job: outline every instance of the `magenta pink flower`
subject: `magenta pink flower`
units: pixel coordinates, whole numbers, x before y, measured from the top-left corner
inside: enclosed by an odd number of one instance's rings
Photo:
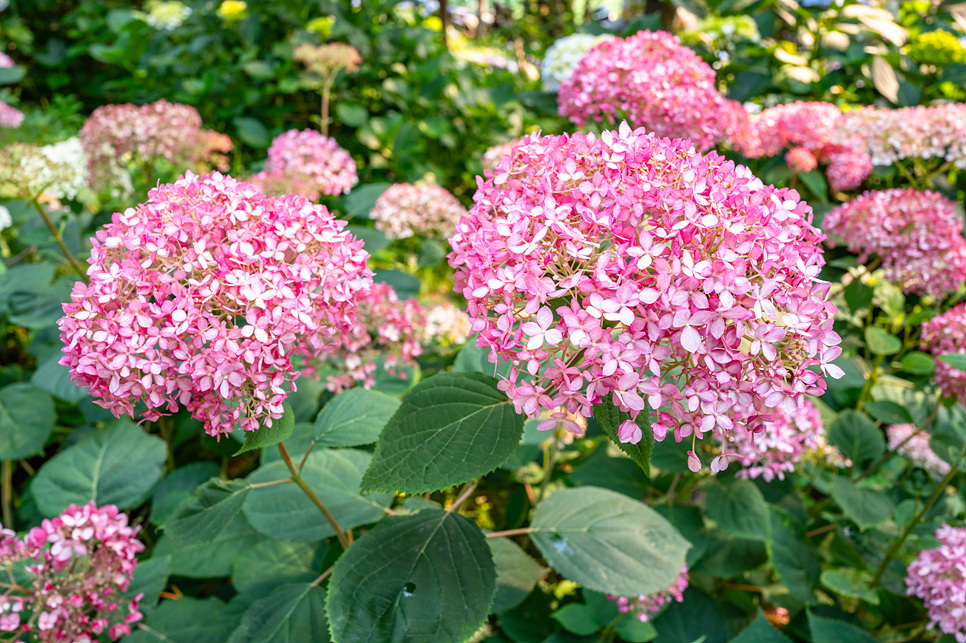
[[[508,378],[500,384],[519,410],[531,417],[558,407],[590,417],[593,405],[607,398],[634,418],[641,412],[654,414],[653,432],[660,441],[670,429],[677,440],[712,432],[721,437],[733,427],[726,411],[740,403],[761,414],[782,405],[791,413],[802,404],[801,394],[821,395],[826,385],[818,371],[841,376],[833,361],[840,353],[838,335],[831,329],[835,307],[828,302],[829,284],[817,279],[822,266],[821,234],[811,224],[811,212],[794,191],[766,187],[747,170],[713,153],[699,154],[686,142],[661,139],[622,124],[620,132],[552,137],[530,136],[479,183],[474,205],[451,240],[456,290],[466,297],[473,330],[479,332],[478,343],[514,364]],[[630,422],[619,433],[624,442],[641,439]],[[523,370],[538,376],[531,384],[519,376]]]
[[[648,622],[653,615],[660,611],[663,606],[673,601],[682,602],[684,590],[688,587],[689,573],[686,565],[679,575],[668,588],[657,593],[635,597],[625,597],[608,594],[606,598],[617,603],[618,608],[621,613],[633,613],[636,618],[642,622]]]
[[[941,544],[939,548],[921,551],[916,559],[908,566],[906,580],[907,594],[922,599],[930,620],[929,629],[953,635],[958,643],[966,643],[966,529],[944,525],[934,534]]]
[[[940,298],[959,289],[966,279],[966,240],[962,235],[962,221],[956,210],[956,203],[938,193],[905,188],[867,192],[827,213],[822,225],[832,242],[841,241],[864,262],[874,255],[880,258],[887,279],[897,282],[905,292],[931,295]]]
[[[747,479],[763,478],[767,483],[776,478],[783,480],[786,473],[793,471],[797,463],[806,452],[819,448],[819,438],[825,434],[820,413],[813,403],[807,401],[800,407],[790,414],[781,408],[776,409],[768,416],[759,417],[753,422],[741,408],[731,411],[734,417],[746,416],[747,425],[757,425],[754,431],[741,425],[732,433],[733,441],[728,447],[743,468],[737,472],[736,476]]]
[[[456,222],[466,215],[467,211],[455,196],[443,187],[433,185],[394,184],[380,195],[370,213],[370,217],[374,220],[376,229],[382,231],[391,239],[402,239],[417,236],[445,239],[452,235],[455,229]]]
[[[128,517],[110,505],[99,508],[93,502],[81,507],[70,505],[57,519],[45,520],[20,539],[12,531],[0,528],[0,632],[17,632],[41,643],[59,643],[67,641],[93,641],[105,633],[112,641],[131,633],[131,624],[142,618],[137,606],[141,596],[129,599],[120,596],[128,588],[136,563],[136,556],[145,546],[135,538],[139,528],[128,526]],[[19,573],[14,576],[13,570],[22,566],[31,584],[22,586]]]
[[[310,192],[331,195],[347,193],[358,181],[356,164],[348,152],[341,148],[335,140],[314,130],[299,130],[293,129],[285,132],[274,139],[268,151],[268,158],[265,165],[266,172],[277,172],[296,175],[305,179],[305,189]],[[264,180],[261,175],[256,175],[258,181]],[[300,194],[307,197],[311,194]]]
[[[18,128],[22,125],[24,118],[23,112],[1,100],[0,102],[0,127],[5,128],[10,128],[14,129]]]
[[[65,353],[61,363],[71,368],[71,377],[116,415],[133,414],[135,402],[146,405],[145,419],[154,420],[183,406],[205,424],[206,431],[215,437],[238,428],[254,430],[282,416],[283,384],[297,377],[290,360],[293,349],[313,357],[343,341],[342,336],[353,328],[355,299],[368,292],[371,280],[362,243],[344,231],[345,223],[301,197],[269,198],[252,186],[217,173],[200,177],[191,174],[152,190],[146,203],[115,215],[111,223],[95,235],[89,271],[90,283],[77,282],[59,325]]]
[[[961,304],[925,322],[922,329],[922,349],[937,357],[948,354],[966,352],[966,344],[963,339],[966,335],[966,304]],[[966,372],[955,368],[938,359],[936,363],[935,382],[944,395],[957,398],[961,403],[966,404]]]
[[[607,40],[595,46],[578,62],[571,76],[562,82],[558,96],[559,112],[581,127],[589,121],[604,121],[615,124],[625,119],[635,127],[644,127],[660,136],[687,138],[699,149],[710,149],[733,127],[734,107],[716,90],[714,70],[675,36],[666,32],[641,31],[632,36]]]

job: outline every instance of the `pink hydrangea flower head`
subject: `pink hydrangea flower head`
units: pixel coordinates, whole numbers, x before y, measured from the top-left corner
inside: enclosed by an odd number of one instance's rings
[[[827,163],[826,175],[830,188],[835,191],[850,191],[859,188],[872,172],[873,168],[872,159],[866,151],[864,145],[854,139],[843,143],[832,143],[824,147],[821,153],[821,160]]]
[[[682,602],[684,590],[688,587],[689,573],[686,565],[680,574],[667,589],[648,595],[642,595],[635,597],[625,597],[608,594],[606,598],[617,603],[618,610],[623,614],[632,613],[640,622],[647,622],[667,604],[673,601]]]
[[[775,409],[769,418],[764,418],[760,427],[752,431],[742,425],[735,430],[730,448],[736,454],[736,459],[742,467],[735,475],[745,479],[761,478],[767,482],[777,479],[783,480],[786,473],[792,472],[798,462],[806,452],[820,448],[818,438],[824,434],[820,413],[813,403],[805,401],[803,405],[790,413],[781,408]],[[742,415],[741,410],[734,415]]]
[[[481,163],[484,169],[494,169],[504,155],[511,153],[514,148],[524,140],[522,137],[489,147],[482,156]]]
[[[731,127],[733,112],[727,101],[715,88],[715,71],[673,35],[662,31],[641,31],[632,36],[607,40],[595,46],[578,62],[571,76],[562,82],[558,96],[559,113],[581,127],[589,121],[606,121],[615,124],[624,118],[635,127],[644,127],[660,136],[687,138],[699,149],[709,149],[719,141]]]
[[[0,101],[0,128],[8,128],[15,129],[21,126],[25,117],[21,111],[3,101]]]
[[[880,258],[887,279],[897,282],[905,292],[942,297],[959,289],[966,280],[966,241],[962,234],[962,221],[956,211],[955,203],[940,193],[903,188],[880,191],[870,191],[828,212],[822,224],[832,243],[841,242],[863,262],[874,255]]]
[[[437,238],[447,238],[453,234],[457,221],[467,214],[467,210],[451,192],[437,185],[414,185],[413,184],[393,184],[380,195],[370,213],[370,217],[375,221],[375,227],[391,239],[402,239],[414,236]]]
[[[10,56],[3,52],[0,52],[0,68],[11,68],[15,66],[15,62]]]
[[[255,186],[268,196],[279,197],[290,195],[296,195],[301,196],[311,201],[319,200],[320,193],[317,183],[311,177],[299,173],[276,169],[274,170],[263,170],[247,178],[246,181]]]
[[[474,205],[450,239],[456,291],[464,295],[478,344],[514,364],[508,378],[499,385],[529,418],[559,406],[590,417],[594,403],[607,399],[633,416],[655,412],[652,428],[659,441],[671,430],[677,440],[712,432],[722,437],[735,426],[728,410],[741,403],[759,414],[783,405],[790,413],[802,405],[801,394],[821,395],[826,381],[810,367],[838,377],[839,336],[832,329],[835,308],[828,300],[830,285],[817,279],[822,266],[821,233],[811,225],[811,212],[794,191],[765,186],[744,167],[736,166],[715,153],[699,154],[687,142],[662,139],[625,125],[601,135],[530,136],[478,184]],[[630,426],[625,441],[640,439]]]
[[[922,329],[922,349],[937,357],[948,354],[966,352],[964,341],[966,334],[966,304],[961,304],[925,322]],[[957,398],[961,403],[966,404],[966,372],[955,368],[938,359],[936,360],[935,382],[944,395]]]
[[[794,147],[785,153],[785,161],[789,168],[796,172],[806,173],[818,168],[818,161],[809,149],[802,147]]]
[[[138,609],[139,595],[132,599],[120,595],[128,589],[137,560],[135,556],[145,548],[136,538],[138,528],[129,526],[127,516],[110,505],[99,508],[92,502],[83,506],[71,505],[56,518],[44,521],[20,539],[10,530],[0,529],[0,569],[11,582],[0,581],[0,632],[18,632],[39,643],[60,643],[66,641],[95,641],[104,633],[113,641],[131,633],[131,624],[142,618]],[[31,584],[23,584],[10,573],[13,568],[22,566]]]
[[[301,130],[292,129],[285,132],[274,139],[269,149],[265,169],[269,171],[275,170],[300,175],[308,179],[310,185],[321,194],[332,195],[347,193],[358,181],[356,164],[347,151],[340,147],[335,140],[311,129]]]
[[[336,393],[360,383],[366,388],[375,387],[376,357],[383,357],[385,370],[393,375],[400,366],[414,366],[416,358],[422,354],[419,329],[425,326],[425,309],[413,298],[401,302],[392,287],[384,283],[374,283],[367,294],[361,294],[357,300],[356,321],[349,331],[341,335],[341,342],[333,346],[334,353],[330,358],[339,373],[327,378],[328,389]]]
[[[890,425],[886,430],[890,450],[896,450],[900,454],[909,458],[915,464],[921,467],[934,476],[940,478],[946,475],[950,469],[950,464],[940,458],[932,449],[930,445],[930,435],[926,432],[921,430],[914,424]]]
[[[145,204],[114,215],[113,220],[93,238],[88,283],[77,282],[59,323],[65,354],[60,361],[71,368],[71,377],[116,415],[133,414],[137,401],[148,407],[143,416],[151,421],[182,406],[203,422],[209,435],[218,436],[238,428],[253,430],[282,416],[283,383],[296,377],[291,361],[292,350],[317,356],[353,328],[354,301],[369,290],[371,279],[362,245],[344,230],[344,225],[324,208],[297,196],[269,198],[252,186],[215,172],[199,177],[189,173],[175,182],[152,189]]]
[[[855,137],[862,141],[870,154],[872,163],[877,166],[886,166],[905,159],[938,159],[951,162],[959,169],[966,169],[966,147],[962,143],[966,135],[966,105],[958,103],[908,107],[896,109],[867,106],[845,113],[838,127],[838,140],[845,142]]]
[[[939,548],[921,551],[916,559],[908,566],[906,580],[907,594],[922,599],[930,621],[929,630],[937,630],[955,636],[957,642],[966,643],[966,528],[944,525],[934,534],[941,544]]]

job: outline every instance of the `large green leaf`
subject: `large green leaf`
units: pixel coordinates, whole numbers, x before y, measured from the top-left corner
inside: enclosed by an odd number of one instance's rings
[[[129,420],[122,420],[107,428],[98,430],[55,456],[41,467],[30,486],[40,514],[49,517],[56,516],[70,504],[85,504],[94,500],[98,505],[113,504],[123,510],[135,506],[146,499],[161,478],[167,452],[167,444],[156,436],[146,434],[142,429]]]
[[[216,478],[209,481],[198,489],[195,496],[182,502],[171,517],[163,525],[163,529],[182,546],[210,542],[216,538],[240,511],[251,489],[250,484],[243,480],[226,481]]]
[[[821,573],[821,584],[842,596],[857,598],[875,605],[879,604],[879,596],[871,586],[871,575],[860,570],[846,569],[827,569]]]
[[[158,540],[153,556],[171,556],[170,571],[172,575],[194,578],[204,578],[227,577],[231,575],[233,560],[242,553],[250,550],[263,541],[264,537],[253,528],[243,514],[238,514],[220,534],[211,542],[185,546],[179,546],[170,536],[164,535]]]
[[[255,601],[246,612],[239,625],[230,636],[228,643],[297,643],[309,639],[314,643],[324,643],[330,640],[325,614],[325,591],[313,583],[290,583],[278,587],[268,596]]]
[[[966,353],[953,353],[949,354],[946,354],[939,357],[940,360],[955,369],[962,371],[966,371]]]
[[[877,326],[870,326],[865,329],[865,340],[870,352],[876,355],[889,355],[894,354],[900,351],[902,347],[902,342],[882,328]]]
[[[793,643],[790,639],[774,628],[761,612],[760,612],[753,622],[735,638],[730,641],[730,643]]]
[[[726,531],[736,537],[766,541],[770,539],[770,528],[768,507],[761,492],[752,482],[745,480],[729,480],[722,479],[708,489],[706,504],[708,516]]]
[[[140,594],[139,609],[145,615],[150,613],[157,606],[161,593],[167,584],[170,567],[170,556],[154,556],[148,559],[140,561],[134,569],[128,589],[123,593],[124,597],[131,599]]]
[[[467,342],[458,354],[454,362],[453,368],[455,372],[477,372],[496,377],[497,375],[508,376],[513,364],[498,357],[495,364],[489,361],[490,349],[476,346],[476,336],[474,335],[467,340]]]
[[[48,394],[28,384],[11,384],[0,389],[0,460],[17,460],[41,453],[48,438],[53,430],[56,420],[56,414],[53,401]]]
[[[675,580],[685,566],[685,556],[690,544],[668,521],[655,511],[638,501],[608,490],[592,487],[559,489],[536,507],[531,526],[531,538],[549,564],[561,575],[592,590],[626,596],[649,594],[665,589]]]
[[[405,397],[401,406],[383,430],[371,464],[363,480],[363,489],[415,493],[438,490],[472,480],[493,470],[508,460],[520,441],[523,430],[523,418],[516,413],[506,394],[498,389],[496,379],[477,373],[461,373],[449,372],[436,375],[420,383]]]
[[[153,524],[160,525],[176,510],[181,503],[194,496],[197,488],[210,479],[219,475],[220,471],[218,465],[209,461],[195,461],[175,469],[166,475],[155,488],[152,495],[150,519]]]
[[[858,467],[881,456],[885,451],[885,442],[881,432],[866,415],[858,411],[852,410],[846,410],[834,421],[829,429],[829,442],[836,447]]]
[[[818,617],[809,610],[808,615],[808,621],[812,636],[812,640],[816,643],[820,641],[858,643],[875,643],[876,639],[860,628],[850,624],[832,619]]]
[[[246,431],[244,444],[234,455],[238,455],[252,450],[274,446],[291,436],[295,424],[294,413],[291,406],[287,403],[283,405],[284,409],[282,418],[273,420],[271,426],[264,424],[254,431]]]
[[[778,511],[771,511],[771,518],[773,539],[770,545],[772,563],[781,580],[795,599],[807,604],[816,602],[815,593],[819,583],[821,568],[813,551],[806,542],[802,526],[788,518]]]
[[[548,571],[528,555],[515,543],[507,538],[492,538],[487,541],[492,553],[497,575],[496,579],[497,589],[491,611],[495,613],[503,612],[520,604],[534,588],[539,580]]]
[[[322,557],[327,549],[316,543],[298,543],[289,541],[272,539],[263,542],[252,548],[240,553],[232,562],[232,584],[237,592],[245,592],[257,587],[269,585],[273,587],[284,583],[310,582],[321,573]]]
[[[644,471],[645,475],[650,476],[650,458],[654,442],[653,433],[650,426],[649,417],[646,413],[639,414],[635,422],[641,430],[642,436],[641,440],[635,444],[621,442],[618,437],[618,429],[623,422],[631,419],[630,414],[620,410],[610,399],[606,399],[594,406],[594,416],[608,437]]]
[[[667,609],[653,621],[658,633],[654,643],[723,643],[727,641],[726,628],[717,607],[712,599],[695,587],[689,587],[684,593],[684,602],[671,602]]]
[[[317,446],[332,447],[341,447],[365,445],[376,441],[383,429],[401,405],[397,400],[383,393],[362,388],[352,388],[336,396],[328,402],[319,414],[315,422],[314,437]]]
[[[374,643],[460,643],[475,633],[486,619],[496,588],[496,572],[485,537],[476,525],[463,516],[428,507],[414,514],[389,517],[349,548],[339,559],[334,568],[329,589],[327,608],[333,639],[341,643],[369,642]]]
[[[302,478],[327,506],[344,530],[379,520],[385,513],[385,508],[391,503],[392,495],[387,493],[374,493],[360,496],[360,483],[362,475],[372,456],[365,452],[349,449],[324,449],[311,452],[301,473]],[[316,507],[296,484],[282,484],[252,490],[244,504],[244,512],[253,526],[266,536],[302,542],[314,542],[334,535],[334,531]],[[262,466],[247,477],[252,484],[281,480],[291,476],[283,461],[276,461]]]
[[[892,516],[895,507],[891,499],[882,491],[858,485],[847,478],[837,475],[833,480],[831,488],[832,497],[848,516],[863,530],[886,521]]]
[[[132,635],[124,639],[124,643],[223,643],[226,639],[227,633],[222,626],[218,616],[225,608],[225,604],[217,598],[200,599],[189,597],[183,597],[176,600],[165,600],[147,618],[145,622],[135,625]]]
[[[58,363],[63,354],[57,351],[44,360],[33,374],[30,381],[35,387],[69,403],[74,404],[88,396],[88,389],[78,385],[71,380],[69,367]]]

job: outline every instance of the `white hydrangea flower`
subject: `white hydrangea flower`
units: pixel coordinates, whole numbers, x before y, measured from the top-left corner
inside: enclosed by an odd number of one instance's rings
[[[192,12],[191,8],[176,0],[168,0],[149,4],[149,12],[145,17],[145,21],[152,27],[159,30],[173,31],[182,25]]]
[[[541,66],[541,74],[543,86],[546,91],[557,91],[563,81],[571,76],[574,68],[581,58],[591,49],[598,44],[606,40],[613,39],[613,35],[604,35],[596,36],[578,33],[560,39],[548,48]]]
[[[12,225],[12,219],[9,210],[4,206],[0,204],[0,231],[9,227]]]
[[[55,163],[62,164],[70,168],[70,173],[58,174],[58,181],[46,188],[47,192],[55,195],[59,198],[74,199],[77,195],[88,183],[88,175],[87,168],[88,160],[79,138],[76,136],[54,144],[44,146],[40,149],[48,159]]]

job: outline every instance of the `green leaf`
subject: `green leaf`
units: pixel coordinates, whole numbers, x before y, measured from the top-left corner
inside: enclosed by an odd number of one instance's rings
[[[220,473],[218,465],[208,461],[196,461],[175,469],[162,479],[155,488],[152,497],[150,519],[153,524],[160,525],[174,512],[183,501],[193,497],[196,489],[202,484]]]
[[[385,426],[400,407],[400,403],[395,399],[382,393],[362,388],[352,388],[332,398],[324,407],[315,421],[314,438],[316,446],[329,447],[343,447],[369,444],[376,441]]]
[[[692,566],[694,571],[717,578],[730,578],[738,576],[747,571],[757,569],[768,561],[768,553],[764,541],[732,538],[721,529],[712,530],[707,542],[705,554]]]
[[[359,216],[367,216],[378,198],[391,184],[386,182],[380,182],[378,183],[370,183],[358,187],[352,190],[351,193],[344,198],[345,210],[349,218]]]
[[[495,364],[489,361],[490,349],[476,346],[476,335],[468,339],[466,344],[460,351],[455,359],[453,368],[455,372],[476,372],[495,377],[499,375],[505,377],[509,375],[512,364],[498,357]]]
[[[816,616],[809,609],[808,614],[808,621],[812,636],[812,640],[826,642],[839,641],[851,643],[875,643],[876,639],[858,627],[843,622]]]
[[[720,479],[718,483],[708,489],[706,504],[707,515],[723,529],[735,537],[767,541],[771,538],[768,507],[760,490],[749,480],[730,480]]]
[[[335,107],[335,112],[339,120],[344,124],[353,128],[359,128],[366,124],[369,114],[367,109],[362,105],[344,102],[338,102]]]
[[[233,560],[243,552],[247,551],[259,544],[264,539],[251,525],[243,514],[238,514],[213,542],[181,547],[167,535],[163,535],[158,541],[153,553],[154,557],[167,555],[171,557],[170,574],[178,576],[184,576],[190,578],[204,578],[227,577],[231,575]]]
[[[647,493],[648,481],[640,467],[627,457],[611,457],[607,455],[606,443],[598,447],[569,474],[568,479],[574,482],[576,486],[594,486],[609,489],[633,498],[641,498]],[[537,445],[523,445],[522,449],[528,446],[534,448],[533,457],[540,451]]]
[[[161,594],[167,584],[170,566],[170,556],[154,556],[150,559],[139,561],[132,574],[132,578],[127,590],[121,595],[131,600],[139,594],[143,595],[139,602],[139,610],[147,616],[157,605]]]
[[[834,592],[842,596],[852,597],[860,599],[874,605],[879,605],[879,596],[870,586],[870,578],[864,577],[868,575],[856,570],[827,569],[821,573],[821,583]]]
[[[31,490],[41,514],[47,517],[54,517],[71,504],[81,505],[93,501],[99,505],[112,504],[123,510],[137,505],[144,501],[161,478],[167,454],[167,444],[159,437],[147,434],[130,420],[122,420],[107,428],[97,430],[74,445],[60,452],[41,467],[31,484]]]
[[[271,80],[274,76],[274,71],[272,67],[268,62],[261,60],[253,60],[245,63],[242,67],[245,73],[257,80]]]
[[[31,377],[31,384],[35,387],[71,404],[75,404],[89,395],[87,388],[79,386],[70,379],[70,368],[59,363],[62,353],[58,350],[43,361]]]
[[[874,288],[864,284],[858,279],[853,279],[844,289],[844,295],[846,303],[850,311],[854,314],[861,310],[867,310],[873,301]]]
[[[528,555],[518,545],[507,537],[487,539],[496,569],[496,594],[491,609],[491,613],[499,613],[518,606],[534,588],[539,581],[548,571]]]
[[[496,379],[481,374],[448,372],[436,375],[417,384],[404,399],[401,406],[383,430],[370,466],[363,480],[363,489],[415,493],[438,490],[469,481],[490,472],[508,460],[519,443],[523,430],[523,417],[517,414],[505,393],[498,388]]]
[[[901,405],[895,402],[884,400],[865,404],[864,409],[871,417],[886,424],[892,424],[913,423],[914,421],[909,412]]]
[[[900,351],[902,347],[902,342],[883,328],[876,326],[870,326],[865,329],[865,336],[866,344],[870,352],[875,355],[889,355],[894,354]]]
[[[631,419],[630,414],[622,411],[607,398],[594,406],[594,416],[610,440],[614,443],[636,463],[640,466],[646,475],[650,478],[650,458],[654,442],[653,433],[650,426],[649,417],[646,413],[640,413],[635,421],[642,433],[642,439],[637,444],[623,443],[618,439],[618,429],[623,422]]]
[[[300,474],[308,486],[321,498],[343,529],[350,529],[361,525],[375,522],[385,515],[385,508],[391,503],[392,495],[387,493],[376,493],[360,496],[360,483],[362,475],[372,456],[362,451],[347,449],[324,449],[311,452]],[[252,490],[244,504],[244,512],[253,526],[266,536],[277,537],[283,533],[285,539],[301,542],[314,542],[334,535],[334,531],[316,507],[296,484],[282,484]],[[283,461],[275,461],[260,467],[246,478],[253,484],[281,480],[291,476]]]
[[[966,353],[952,353],[938,357],[941,361],[957,370],[966,371]]]
[[[736,637],[729,642],[731,643],[793,643],[790,639],[774,628],[760,611],[759,614],[751,624]]]
[[[346,227],[346,231],[356,238],[363,241],[365,249],[369,254],[374,254],[387,247],[391,244],[391,240],[382,232],[373,228],[364,227],[364,226],[351,225]]]
[[[246,431],[244,445],[233,455],[237,456],[252,450],[274,446],[290,437],[294,429],[295,420],[293,410],[289,404],[283,403],[283,415],[281,419],[273,420],[271,426],[266,426],[264,422],[261,427],[254,431]]]
[[[6,85],[20,82],[24,77],[26,73],[26,69],[21,66],[15,66],[9,67],[0,68],[0,85]]]
[[[316,543],[298,543],[285,540],[272,540],[263,541],[254,547],[240,553],[232,562],[232,584],[237,592],[242,593],[263,586],[273,587],[287,583],[310,582],[318,576],[321,570],[322,561],[326,548]]]
[[[665,518],[643,503],[611,491],[592,487],[559,489],[537,506],[532,519],[531,538],[548,563],[561,575],[592,590],[626,596],[649,594],[665,589],[677,578],[685,564],[685,554],[690,545]]]
[[[580,603],[569,603],[558,610],[551,615],[564,629],[574,634],[582,636],[588,636],[593,634],[602,628],[602,624],[598,623],[595,617],[594,612],[585,605]]]
[[[54,427],[56,420],[56,414],[53,401],[49,395],[29,384],[9,384],[0,389],[0,460],[18,460],[41,453]]]
[[[865,487],[860,487],[847,478],[837,475],[833,480],[831,488],[831,496],[849,518],[853,520],[859,527],[863,531],[872,526],[883,523],[892,516],[895,506],[889,497],[882,491]]]
[[[425,238],[421,240],[417,263],[417,267],[432,267],[437,265],[445,258],[447,251],[440,243],[432,239]]]
[[[432,507],[413,514],[388,517],[346,551],[335,564],[329,588],[327,608],[333,639],[342,642],[400,643],[460,643],[474,634],[486,619],[496,588],[496,572],[485,537],[476,525],[462,516]]]
[[[377,283],[385,283],[391,286],[399,298],[402,300],[418,296],[421,286],[418,278],[408,273],[399,270],[391,269],[380,269],[373,272],[373,281]]]
[[[923,352],[918,351],[914,351],[904,355],[900,362],[904,371],[919,375],[928,375],[934,372],[935,368],[935,359],[931,356]]]
[[[260,120],[250,117],[234,117],[232,122],[236,129],[239,137],[243,142],[252,147],[261,149],[269,147],[270,138],[267,130]]]
[[[877,459],[885,452],[885,441],[881,432],[863,413],[853,410],[848,410],[839,415],[829,429],[829,442],[836,447],[857,466],[862,467],[864,463]]]
[[[288,643],[305,640],[306,635],[311,634],[311,641],[321,643],[330,640],[325,614],[325,591],[313,583],[290,583],[278,587],[268,596],[254,602],[246,612],[241,622],[228,639],[228,643]]]
[[[171,517],[163,525],[163,530],[182,546],[211,542],[222,532],[241,509],[251,489],[250,484],[243,480],[226,481],[215,478],[206,483],[197,491],[195,496],[182,502]]]
[[[217,598],[200,599],[189,597],[183,597],[176,600],[165,600],[147,618],[145,622],[134,626],[132,635],[124,639],[124,643],[223,643],[226,639],[227,633],[222,626],[218,616],[225,608],[225,604]]]
[[[794,598],[807,604],[816,603],[815,591],[819,584],[821,568],[815,555],[805,542],[804,529],[800,524],[788,519],[779,511],[771,511],[771,523],[773,538],[770,548],[772,563],[779,577]]]
[[[642,622],[632,615],[628,614],[623,619],[619,621],[615,627],[615,631],[620,639],[628,643],[646,643],[655,639],[659,635],[651,622]]]
[[[658,634],[655,643],[723,643],[727,641],[726,628],[717,607],[712,599],[695,587],[685,589],[683,602],[672,602],[653,622]]]
[[[815,169],[808,172],[800,173],[798,175],[802,182],[815,197],[820,201],[828,201],[828,185],[823,174],[820,170]]]

